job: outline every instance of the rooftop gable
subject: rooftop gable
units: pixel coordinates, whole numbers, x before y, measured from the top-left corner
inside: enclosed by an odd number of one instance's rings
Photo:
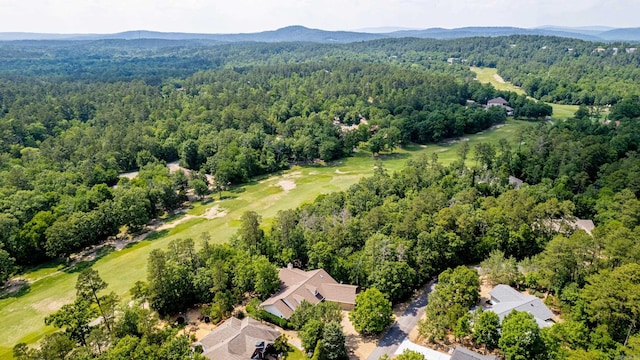
[[[546,321],[550,319],[555,315],[548,308],[539,298],[521,293],[509,286],[501,284],[492,289],[489,294],[491,295],[493,303],[488,309],[494,312],[499,316],[500,320],[513,311],[523,311],[532,314],[540,327],[545,327],[551,325]]]
[[[323,269],[318,269],[310,271],[305,271],[290,267],[280,269],[279,273],[279,277],[281,281],[281,287],[278,292],[263,302],[260,306],[264,307],[272,305],[277,308],[284,318],[288,318],[298,305],[303,301],[307,301],[313,305],[317,304],[325,299],[331,301],[348,304],[355,304],[356,286],[340,284],[334,279]]]
[[[497,105],[506,105],[508,104],[507,100],[501,97],[497,97],[489,100],[487,102],[488,105],[494,104]]]
[[[256,349],[256,344],[263,342],[271,343],[280,335],[279,331],[248,317],[242,320],[232,317],[223,323],[199,341],[204,350],[203,355],[210,359],[227,359],[231,360],[240,359],[250,359]]]

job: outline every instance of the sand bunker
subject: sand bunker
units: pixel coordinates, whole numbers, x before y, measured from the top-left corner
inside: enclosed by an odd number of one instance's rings
[[[223,209],[221,209],[219,205],[217,205],[210,208],[204,213],[203,217],[207,219],[213,219],[225,216],[228,213]]]
[[[279,186],[286,192],[287,192],[296,188],[296,185],[294,181],[288,180],[282,180],[277,183],[278,187]]]

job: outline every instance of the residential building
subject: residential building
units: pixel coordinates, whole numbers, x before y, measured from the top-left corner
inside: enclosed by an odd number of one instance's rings
[[[310,271],[306,271],[294,268],[290,265],[286,268],[279,269],[279,278],[281,282],[281,287],[279,291],[271,297],[264,301],[261,306],[264,310],[279,317],[288,319],[296,308],[302,301],[306,301],[314,305],[325,300],[339,303],[343,309],[348,310],[352,309],[355,304],[357,286],[351,285],[341,284],[334,280],[324,269],[318,269]]]
[[[552,326],[554,322],[551,319],[554,315],[552,311],[538,298],[534,296],[524,294],[509,286],[501,284],[492,289],[489,293],[491,297],[490,304],[486,309],[496,313],[502,321],[505,316],[515,310],[527,312],[533,315],[539,327],[547,327]]]
[[[503,108],[506,110],[507,116],[513,116],[514,114],[514,109],[508,106],[508,101],[501,97],[500,97],[488,100],[486,107],[487,109],[494,106],[498,106]]]
[[[268,354],[272,348],[274,340],[280,335],[279,331],[273,328],[248,317],[241,320],[237,318],[233,317],[223,323],[199,341],[196,345],[201,345],[204,351],[203,355],[209,359],[242,360],[265,360],[270,358]]]
[[[483,355],[463,347],[457,346],[451,355],[450,360],[497,360],[497,356],[487,355]]]

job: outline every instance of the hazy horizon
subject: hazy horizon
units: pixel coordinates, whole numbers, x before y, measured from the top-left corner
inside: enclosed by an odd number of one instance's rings
[[[0,0],[0,32],[57,33],[61,34],[108,33],[141,30],[168,32],[207,33],[247,33],[271,30],[293,25],[326,30],[341,30],[352,31],[375,28],[400,28],[423,29],[436,27],[451,28],[474,26],[508,26],[531,28],[550,25],[567,27],[602,26],[621,28],[638,27],[637,15],[640,11],[640,0],[567,0],[562,2],[553,0],[485,0],[380,0],[374,6],[363,0],[327,0],[322,2],[307,0],[275,0],[268,2],[253,0],[217,1],[197,0]]]

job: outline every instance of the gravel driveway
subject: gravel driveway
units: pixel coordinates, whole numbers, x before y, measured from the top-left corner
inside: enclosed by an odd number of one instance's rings
[[[395,352],[402,342],[409,334],[423,316],[427,303],[429,293],[435,288],[435,281],[431,281],[427,286],[411,303],[401,316],[397,318],[396,322],[392,326],[379,341],[377,346],[367,359],[370,360],[377,360],[382,356],[386,354],[391,357]]]

